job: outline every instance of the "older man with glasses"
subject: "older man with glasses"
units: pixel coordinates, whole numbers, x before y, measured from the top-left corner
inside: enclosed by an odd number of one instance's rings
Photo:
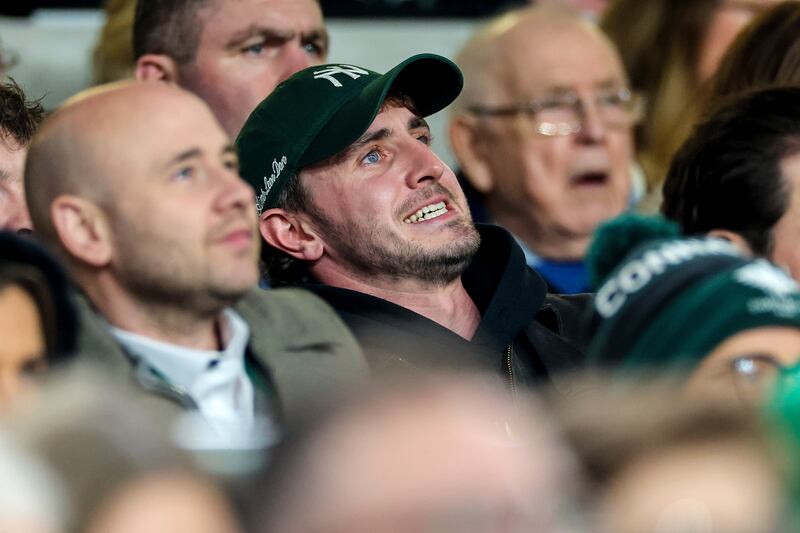
[[[618,53],[594,25],[567,11],[540,7],[515,10],[488,23],[467,43],[457,60],[465,75],[465,89],[451,110],[450,141],[468,182],[480,196],[486,209],[485,217],[509,229],[523,247],[528,263],[545,278],[553,292],[576,293],[588,290],[588,277],[582,260],[597,224],[620,213],[631,203],[633,182],[632,127],[640,117],[640,98],[630,90]]]

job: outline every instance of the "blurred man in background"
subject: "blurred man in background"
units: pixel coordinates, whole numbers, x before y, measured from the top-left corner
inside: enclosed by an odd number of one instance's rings
[[[277,84],[303,68],[324,62],[328,54],[329,38],[323,22],[321,8],[316,0],[139,0],[134,23],[134,56],[137,60],[136,77],[140,80],[159,80],[175,83],[193,92],[206,101],[230,137],[236,136],[250,113],[262,99],[270,93]]]
[[[637,98],[628,87],[622,64],[612,44],[590,23],[568,11],[534,7],[511,12],[485,25],[470,41],[456,59],[465,76],[465,90],[453,106],[450,128],[450,143],[468,181],[484,200],[488,218],[511,231],[525,250],[527,262],[545,278],[552,292],[575,293],[588,291],[588,277],[582,260],[597,224],[622,212],[628,205],[631,193],[632,127],[637,118]]]
[[[23,181],[24,163],[30,140],[44,117],[44,110],[38,102],[28,100],[22,90],[14,81],[0,84],[0,229],[21,232],[31,232],[32,226],[25,199]],[[2,67],[2,58],[0,58],[0,70]]]

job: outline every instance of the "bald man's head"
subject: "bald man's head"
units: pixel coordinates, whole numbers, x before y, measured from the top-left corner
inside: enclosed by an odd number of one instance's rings
[[[99,299],[106,297],[113,303],[126,293],[140,303],[146,298],[217,312],[223,305],[229,305],[257,283],[258,244],[254,192],[238,175],[238,166],[233,144],[205,103],[192,94],[171,84],[130,82],[96,89],[76,96],[47,120],[32,142],[26,168],[26,191],[35,229],[47,243],[61,250],[75,277],[100,309]]]
[[[199,109],[204,107],[201,101],[186,91],[164,84],[141,84],[133,82],[118,82],[88,89],[72,97],[56,112],[47,119],[31,143],[25,169],[26,196],[35,230],[46,243],[57,244],[58,238],[52,224],[50,211],[53,200],[62,195],[73,195],[98,204],[108,204],[113,194],[125,180],[126,160],[141,157],[139,142],[152,134],[152,114],[163,114],[175,101],[194,102]]]
[[[468,106],[477,103],[484,104],[502,98],[508,94],[510,86],[519,84],[515,77],[515,69],[526,68],[530,61],[541,55],[554,53],[549,44],[551,36],[567,31],[584,33],[593,35],[601,46],[612,47],[609,40],[590,22],[568,9],[555,7],[526,7],[510,11],[491,20],[479,28],[457,55],[456,60],[464,75],[465,80],[464,89],[458,99],[450,108],[451,112],[458,113]]]

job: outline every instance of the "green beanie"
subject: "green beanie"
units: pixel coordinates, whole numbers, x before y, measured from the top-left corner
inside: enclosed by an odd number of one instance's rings
[[[351,65],[333,64],[310,67],[295,74],[282,83],[252,112],[236,140],[241,176],[255,188],[258,214],[275,206],[282,190],[297,171],[333,156],[344,150],[366,132],[379,112],[390,89],[395,89],[412,100],[417,112],[424,117],[443,109],[457,97],[463,85],[462,74],[456,65],[444,57],[432,54],[420,54],[405,60],[385,74]]]
[[[601,226],[587,256],[592,277],[599,282],[590,325],[591,340],[587,355],[592,364],[625,372],[639,372],[653,367],[677,372],[690,373],[707,354],[726,339],[741,331],[764,326],[790,326],[800,328],[800,290],[795,282],[781,270],[765,260],[747,259],[732,243],[716,238],[687,238],[675,236],[671,224],[659,218],[627,215]],[[620,259],[615,261],[609,254],[616,254]],[[608,267],[615,264],[610,273]]]

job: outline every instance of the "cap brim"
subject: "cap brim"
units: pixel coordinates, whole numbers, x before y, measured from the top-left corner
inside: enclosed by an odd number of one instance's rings
[[[393,88],[411,99],[418,113],[424,117],[442,110],[455,100],[463,86],[463,77],[457,66],[446,58],[433,54],[419,54],[409,58],[365,86],[359,95],[346,103],[335,113],[310,144],[299,162],[298,167],[303,167],[315,164],[341,152],[366,132],[380,111],[387,93]]]

